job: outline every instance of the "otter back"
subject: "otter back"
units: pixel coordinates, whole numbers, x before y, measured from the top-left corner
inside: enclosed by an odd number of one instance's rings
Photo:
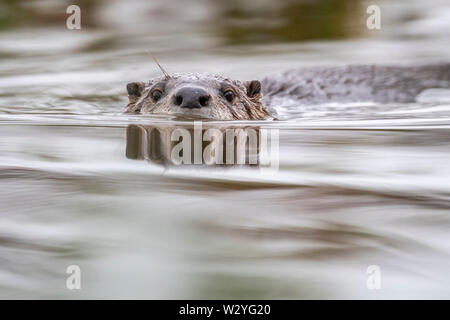
[[[288,98],[296,101],[300,104],[318,104],[330,102],[351,102],[372,101],[381,103],[394,102],[406,103],[415,101],[416,96],[425,89],[434,88],[450,88],[450,64],[433,65],[411,67],[373,66],[314,67],[287,71],[277,75],[270,76],[262,80],[263,102],[267,105],[274,105],[279,99]]]

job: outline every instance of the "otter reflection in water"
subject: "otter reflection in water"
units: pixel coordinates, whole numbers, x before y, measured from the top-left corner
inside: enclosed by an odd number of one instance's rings
[[[219,126],[206,125],[198,120],[191,125],[155,126],[129,125],[127,129],[127,140],[126,155],[128,159],[145,160],[164,165],[189,165],[230,166],[237,165],[256,166],[262,168],[278,169],[279,152],[278,129],[270,129],[253,126],[240,127],[234,126]]]

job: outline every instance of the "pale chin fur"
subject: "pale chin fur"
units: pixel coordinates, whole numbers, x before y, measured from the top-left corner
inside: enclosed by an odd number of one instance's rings
[[[181,117],[193,118],[204,119],[213,119],[212,110],[208,107],[196,109],[192,109],[176,107],[171,107],[167,114],[174,115]]]

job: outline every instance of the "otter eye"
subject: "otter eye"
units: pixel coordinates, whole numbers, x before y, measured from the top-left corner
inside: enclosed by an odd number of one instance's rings
[[[161,99],[163,94],[161,93],[163,92],[158,89],[154,90],[151,94],[151,96],[154,102],[156,102]]]
[[[228,102],[232,102],[234,98],[234,92],[231,90],[226,90],[223,95],[224,95],[224,96]]]

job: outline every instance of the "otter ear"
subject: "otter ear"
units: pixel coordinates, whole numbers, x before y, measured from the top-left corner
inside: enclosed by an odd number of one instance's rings
[[[251,80],[253,81],[246,81],[244,84],[246,88],[247,92],[247,97],[248,95],[251,99],[252,98],[260,94],[261,92],[261,85],[260,81],[256,80]]]
[[[140,97],[144,88],[145,88],[145,84],[142,82],[133,82],[127,84],[127,91],[129,96]]]

